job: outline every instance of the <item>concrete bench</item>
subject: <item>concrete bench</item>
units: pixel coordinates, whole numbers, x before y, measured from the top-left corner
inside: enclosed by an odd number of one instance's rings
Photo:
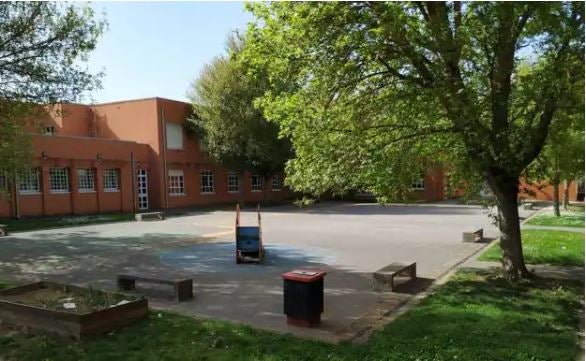
[[[7,225],[1,224],[0,225],[0,237],[5,236],[9,235],[8,234]]]
[[[395,288],[394,279],[398,276],[409,276],[413,281],[416,277],[416,262],[407,264],[393,263],[388,265],[384,267],[373,273],[373,290],[379,290],[383,288],[387,288],[392,292]]]
[[[525,202],[527,203],[523,203],[523,209],[526,210],[533,210],[534,208],[534,204],[535,206],[534,202]]]
[[[117,278],[118,288],[121,290],[130,291],[135,289],[136,281],[140,282],[170,285],[174,286],[175,298],[179,302],[193,299],[193,283],[192,279],[175,279],[171,280],[129,275],[118,275]]]
[[[465,242],[469,242],[473,243],[478,242],[482,242],[484,238],[483,235],[483,229],[481,228],[471,232],[463,232],[462,235],[462,241]]]
[[[166,219],[163,212],[147,212],[143,213],[136,213],[135,216],[135,220],[137,221],[141,221],[145,219],[157,219],[162,220]]]

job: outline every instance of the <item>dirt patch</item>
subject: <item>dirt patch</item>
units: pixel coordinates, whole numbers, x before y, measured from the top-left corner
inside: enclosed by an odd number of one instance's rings
[[[32,290],[22,293],[2,296],[2,300],[48,309],[82,314],[109,308],[116,305],[132,301],[136,299],[135,297],[114,293],[104,292],[90,288],[85,292],[81,293],[76,291],[73,291],[67,287],[61,288],[43,288]]]

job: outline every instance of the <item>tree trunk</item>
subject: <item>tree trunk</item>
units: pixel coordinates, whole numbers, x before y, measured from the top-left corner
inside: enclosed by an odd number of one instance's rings
[[[559,190],[560,182],[559,175],[555,174],[552,184],[553,186],[553,198],[554,214],[556,217],[560,217],[560,203]]]
[[[565,179],[564,182],[563,204],[563,206],[565,210],[569,210],[569,188],[570,184],[569,180]]]
[[[552,181],[553,185],[553,199],[554,213],[555,217],[560,217],[560,205],[559,188],[560,184],[559,163],[559,159],[557,154],[556,153],[554,160],[554,173]]]
[[[503,252],[502,261],[503,270],[511,279],[528,278],[530,274],[525,265],[522,247],[520,225],[518,206],[518,177],[498,177],[488,176],[488,182],[496,197],[498,209],[498,225],[500,232],[500,245]]]

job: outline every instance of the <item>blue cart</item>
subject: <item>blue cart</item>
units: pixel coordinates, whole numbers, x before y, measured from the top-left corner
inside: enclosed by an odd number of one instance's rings
[[[236,239],[236,264],[245,263],[258,263],[262,262],[264,255],[264,249],[262,239],[260,205],[257,206],[258,226],[240,226],[240,208],[238,203],[236,209],[235,235]]]

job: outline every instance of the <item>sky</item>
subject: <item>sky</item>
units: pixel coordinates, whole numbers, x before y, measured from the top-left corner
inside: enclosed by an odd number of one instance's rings
[[[231,31],[244,30],[248,21],[253,17],[244,10],[243,2],[96,2],[91,5],[99,16],[103,12],[109,27],[99,40],[96,50],[90,54],[88,65],[90,70],[94,72],[103,71],[102,88],[87,95],[85,100],[99,103],[149,97],[160,97],[183,101],[188,101],[187,92],[191,83],[198,75],[203,65],[225,51],[225,40]]]

